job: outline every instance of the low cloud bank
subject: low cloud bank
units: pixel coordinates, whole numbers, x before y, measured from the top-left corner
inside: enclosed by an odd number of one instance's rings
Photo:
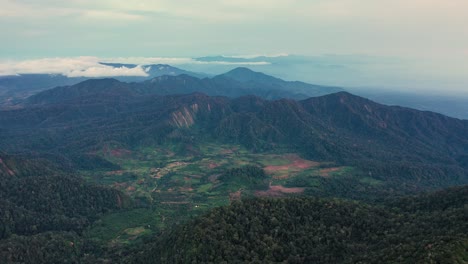
[[[201,61],[190,58],[174,58],[152,57],[131,57],[109,58],[87,57],[67,57],[65,58],[48,58],[18,61],[0,61],[0,76],[28,74],[61,74],[70,77],[104,77],[127,76],[139,76],[148,77],[147,68],[142,65],[159,64],[179,65],[196,64],[229,65],[249,66],[247,65],[267,65],[271,63],[260,61],[237,62],[218,60],[220,61]],[[134,64],[139,66],[133,67],[128,67],[128,65],[124,65],[117,67],[101,64],[101,62],[111,63]]]
[[[124,76],[148,76],[148,75],[142,66],[130,68],[122,66],[123,67],[114,67],[100,64],[99,58],[95,57],[76,57],[72,58],[48,58],[32,60],[16,61],[0,61],[0,76],[10,75],[33,74],[61,74],[70,77],[101,77]]]

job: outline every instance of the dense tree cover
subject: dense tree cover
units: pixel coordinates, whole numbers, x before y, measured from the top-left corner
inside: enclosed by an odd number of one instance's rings
[[[4,263],[78,263],[78,258],[75,251],[77,246],[79,248],[79,239],[76,234],[65,232],[59,233],[46,233],[30,236],[14,236],[8,239],[0,240],[0,262]]]
[[[30,236],[12,236],[10,239],[0,240],[0,263],[36,263],[40,264],[57,263],[79,263],[81,257],[79,254],[82,249],[81,240],[76,234],[68,232],[48,232]]]
[[[447,210],[451,208],[462,208],[468,206],[468,187],[464,186],[459,187],[453,187],[446,189],[434,192],[424,193],[412,196],[408,196],[397,198],[391,197],[386,200],[385,204],[390,207],[396,207],[406,212],[414,213],[420,211],[443,211]],[[468,215],[464,216],[468,218]]]
[[[218,208],[199,218],[162,235],[125,260],[129,263],[465,263],[468,259],[468,219],[466,213],[466,192],[468,186],[457,190],[426,196],[408,198],[394,202],[387,206],[372,206],[360,203],[331,199],[301,198],[244,200],[227,207]],[[408,199],[415,202],[410,207],[419,209],[415,211],[407,210]],[[457,201],[447,207],[444,196]],[[430,197],[438,197],[437,201]]]
[[[255,186],[264,184],[267,177],[263,169],[257,166],[248,165],[243,167],[230,169],[220,176],[219,179],[226,184],[230,184],[232,182],[243,182],[251,186]]]
[[[101,246],[83,236],[73,232],[60,231],[62,232],[53,231],[55,232],[45,232],[29,236],[22,236],[14,235],[7,239],[0,240],[0,263],[11,264],[21,263],[24,264],[51,264],[74,263],[86,264],[109,263],[109,259],[105,256]]]
[[[78,263],[76,258],[77,242],[83,240],[78,236],[86,227],[104,213],[128,207],[132,204],[129,198],[117,190],[91,185],[79,177],[72,174],[67,174],[39,158],[31,160],[12,156],[2,155],[0,165],[0,263]],[[51,233],[47,231],[55,231]]]
[[[66,162],[54,160],[52,157],[45,155],[41,155],[41,157],[35,156],[28,156],[8,155],[0,152],[0,177],[9,177],[13,176],[18,177],[27,177],[31,175],[39,176],[56,175],[57,173],[61,173],[68,172],[69,168],[66,164]],[[65,166],[59,166],[59,164],[63,165]]]
[[[117,209],[126,206],[124,203],[128,203],[125,196],[116,190],[94,186],[87,184],[82,180],[73,176],[69,177],[61,176],[40,176],[36,177],[6,179],[2,179],[6,182],[0,191],[0,198],[2,201],[0,215],[0,219],[2,219],[2,225],[0,234],[2,238],[7,237],[11,234],[30,234],[50,230],[72,230],[79,231],[91,221],[99,214],[113,209]]]

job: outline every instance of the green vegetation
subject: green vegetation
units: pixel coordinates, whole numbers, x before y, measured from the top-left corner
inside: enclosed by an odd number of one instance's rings
[[[371,206],[367,204],[329,199],[301,198],[245,200],[233,203],[231,206],[218,208],[196,219],[174,229],[167,234],[155,239],[136,251],[126,262],[131,263],[215,263],[397,263],[467,263],[468,224],[465,213],[468,196],[468,186],[427,196],[415,197],[395,201],[383,206]],[[438,202],[431,199],[437,197]]]
[[[71,176],[40,176],[20,177],[14,176],[1,177],[0,192],[0,238],[7,238],[13,235],[29,235],[52,230],[58,231],[62,230],[80,232],[101,214],[130,206],[131,201],[123,194],[116,190],[91,185],[78,178]]]
[[[134,198],[137,205],[145,208],[116,213],[103,217],[85,233],[90,237],[106,244],[113,245],[137,243],[144,237],[167,229],[166,223],[179,222],[219,206],[228,205],[230,201],[248,197],[255,197],[257,191],[268,189],[268,185],[285,184],[289,187],[297,187],[287,181],[297,177],[307,177],[311,179],[320,177],[318,163],[301,159],[297,155],[285,154],[253,153],[238,145],[233,145],[210,143],[189,146],[196,155],[183,151],[188,148],[176,144],[151,148],[147,147],[128,150],[120,148],[115,149],[108,147],[99,153],[104,158],[120,166],[117,171],[81,171],[89,181],[110,186],[119,190]],[[132,236],[125,235],[128,229],[143,227],[145,231]],[[286,166],[294,169],[276,172],[274,166]],[[277,179],[275,175],[282,175],[289,180]],[[281,193],[281,196],[291,196],[287,193]],[[312,184],[299,187],[316,186]],[[274,169],[266,172],[267,167]]]
[[[128,260],[153,257],[169,261],[183,261],[204,256],[211,262],[235,260],[239,253],[248,261],[335,262],[350,260],[357,262],[399,262],[398,255],[405,260],[425,262],[464,259],[463,247],[466,243],[466,226],[460,223],[459,197],[449,203],[441,202],[432,196],[409,198],[406,204],[387,199],[424,191],[468,183],[466,158],[468,123],[436,114],[385,106],[345,93],[299,101],[286,100],[268,101],[251,96],[234,99],[201,95],[152,96],[145,94],[151,83],[139,90],[113,80],[94,80],[72,88],[62,87],[45,96],[35,97],[36,105],[0,113],[0,257],[16,262],[28,262],[42,252],[39,262],[59,263],[60,256],[74,254],[68,262],[117,262],[129,255]],[[239,224],[246,220],[256,228],[245,231]],[[176,245],[185,253],[183,257],[168,245]],[[438,193],[441,199],[451,200],[449,193]],[[466,196],[466,193],[454,192],[454,197]],[[327,199],[292,198],[300,196]],[[259,212],[257,221],[251,212]],[[26,247],[29,240],[36,246]],[[331,198],[360,201],[348,202]]]

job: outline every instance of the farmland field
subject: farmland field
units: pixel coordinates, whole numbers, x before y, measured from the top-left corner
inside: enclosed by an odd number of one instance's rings
[[[139,208],[107,215],[95,223],[88,231],[89,236],[97,240],[104,241],[113,246],[137,241],[142,237],[163,230],[168,226],[204,212],[214,207],[227,205],[233,200],[258,196],[278,197],[303,194],[309,187],[316,187],[320,184],[316,180],[321,177],[333,177],[352,170],[351,168],[337,167],[332,163],[321,163],[305,159],[294,153],[253,153],[238,145],[207,143],[196,147],[194,146],[173,145],[132,149],[123,149],[116,146],[108,146],[98,154],[109,161],[120,166],[120,169],[113,171],[82,171],[89,181],[115,188],[124,192],[135,200]],[[256,184],[240,179],[229,179],[229,184],[219,179],[227,170],[246,166],[253,166],[263,169],[267,177]],[[300,186],[294,186],[294,180],[307,183]]]

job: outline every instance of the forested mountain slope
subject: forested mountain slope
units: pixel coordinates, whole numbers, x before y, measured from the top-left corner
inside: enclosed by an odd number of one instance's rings
[[[0,112],[0,145],[5,151],[18,152],[38,151],[60,155],[64,152],[69,159],[94,166],[113,167],[93,153],[109,142],[116,142],[127,147],[175,142],[195,145],[208,140],[215,140],[223,142],[239,143],[256,152],[286,149],[298,152],[310,159],[335,162],[360,168],[362,172],[380,180],[390,179],[396,183],[407,185],[411,188],[467,183],[468,122],[429,112],[423,112],[406,108],[385,106],[344,92],[298,101],[284,99],[269,101],[250,96],[233,99],[222,97],[210,97],[199,93],[186,95],[156,96],[144,96],[132,94],[116,80],[87,81],[78,85],[84,89],[110,91],[90,96],[76,96],[76,89],[72,87],[62,89],[66,99],[45,105],[28,107],[24,109]]]
[[[289,263],[465,263],[468,259],[468,227],[465,209],[467,186],[427,196],[413,197],[383,206],[373,206],[352,202],[329,199],[302,198],[247,200],[235,203],[228,207],[218,208],[203,216],[156,238],[127,259],[127,263],[152,263],[156,261],[160,263],[188,263],[192,262],[211,263],[280,263],[285,261]],[[455,203],[445,204],[446,197]],[[430,199],[437,196],[437,200]]]

